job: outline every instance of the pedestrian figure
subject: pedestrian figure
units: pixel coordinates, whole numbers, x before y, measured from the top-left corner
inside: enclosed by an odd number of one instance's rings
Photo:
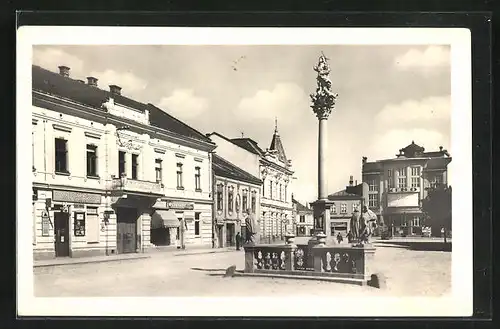
[[[337,240],[339,244],[343,241],[343,238],[341,234],[340,235],[340,231],[337,235]]]
[[[236,241],[235,240],[236,244],[236,250],[240,250],[241,236],[239,231],[236,235],[235,239]]]

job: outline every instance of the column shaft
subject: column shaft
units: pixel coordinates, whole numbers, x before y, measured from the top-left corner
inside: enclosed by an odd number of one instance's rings
[[[318,148],[318,199],[323,200],[327,199],[327,175],[326,171],[327,165],[327,118],[323,119],[319,119],[319,125]]]

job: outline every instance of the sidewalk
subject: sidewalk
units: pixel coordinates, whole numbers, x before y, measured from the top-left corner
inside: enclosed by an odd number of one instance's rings
[[[69,257],[43,260],[33,260],[33,268],[40,267],[71,265],[77,264],[96,263],[128,260],[141,259],[150,258],[151,256],[147,254],[137,254],[136,253],[132,254],[112,255],[106,256],[82,257],[73,258]]]

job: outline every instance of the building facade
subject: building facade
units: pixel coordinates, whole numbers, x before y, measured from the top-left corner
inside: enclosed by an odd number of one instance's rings
[[[211,244],[212,199],[211,194],[211,153],[216,147],[208,138],[150,104],[144,104],[122,96],[120,87],[111,85],[109,90],[98,89],[96,77],[89,77],[86,82],[69,78],[69,68],[61,66],[58,74],[33,65],[32,76],[33,239],[34,258],[72,257],[147,251],[156,243],[163,244],[175,237],[183,245]],[[165,230],[163,239],[156,230],[161,227]],[[160,226],[154,218],[161,218]]]
[[[447,173],[447,167],[452,159],[449,153],[441,146],[438,151],[426,152],[424,148],[413,142],[399,151],[395,158],[369,162],[363,157],[362,181],[368,184],[368,205],[383,221],[392,235],[422,235],[422,217],[421,200],[427,196],[427,189],[438,184],[448,184]]]
[[[260,214],[257,220],[260,227],[261,239],[266,242],[284,238],[286,231],[290,229],[293,233],[292,202],[290,184],[293,173],[291,169],[291,161],[286,157],[279,133],[276,126],[272,139],[270,147],[266,150],[262,150],[255,141],[249,138],[240,138],[230,139],[218,133],[212,133],[208,135],[217,146],[217,154],[252,175],[259,178],[263,183],[260,198]]]
[[[349,185],[343,190],[328,195],[328,199],[334,202],[332,205],[330,212],[330,219],[331,227],[329,228],[329,232],[324,232],[331,236],[335,236],[339,233],[345,238],[350,230],[350,222],[354,211],[361,211],[364,204],[363,189],[363,184],[353,184],[353,176],[350,176]]]
[[[214,245],[219,248],[234,246],[236,242],[235,238],[237,233],[240,232],[243,243],[246,237],[245,220],[248,215],[256,217],[260,215],[260,198],[262,181],[258,178],[248,173],[226,160],[215,154],[213,155],[214,187],[215,193],[214,222]]]
[[[298,201],[294,199],[292,194],[293,212],[295,219],[295,233],[297,237],[311,236],[313,235],[314,223],[313,210],[306,204],[305,206]]]

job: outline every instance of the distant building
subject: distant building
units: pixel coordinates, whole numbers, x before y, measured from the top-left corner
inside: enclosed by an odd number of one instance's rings
[[[368,186],[368,205],[385,223],[393,235],[422,235],[422,229],[421,220],[423,216],[421,209],[421,200],[427,196],[427,188],[442,184],[448,184],[447,167],[452,160],[450,154],[440,146],[439,151],[425,152],[424,148],[413,142],[401,150],[394,158],[368,162],[364,156],[362,164],[362,179]]]
[[[363,184],[359,184],[354,185],[353,176],[350,176],[349,184],[345,189],[329,195],[328,199],[335,202],[332,206],[330,214],[331,224],[330,231],[325,233],[335,237],[339,232],[344,236],[346,236],[350,229],[350,222],[352,215],[355,210],[361,211],[363,204]]]
[[[212,163],[214,174],[214,214],[215,228],[214,232],[215,246],[221,248],[235,245],[235,236],[239,231],[243,239],[245,239],[245,220],[247,216],[246,210],[249,210],[252,216],[258,216],[260,213],[260,198],[262,181],[258,178],[246,172],[228,161],[217,155],[213,155]]]
[[[216,132],[207,135],[217,146],[217,154],[231,163],[263,181],[263,186],[261,191],[260,206],[260,215],[257,219],[260,227],[261,237],[264,240],[283,239],[286,232],[287,226],[292,224],[292,204],[290,186],[293,173],[291,169],[291,162],[286,155],[276,126],[269,149],[262,150],[255,141],[250,138],[238,138],[230,139]]]
[[[293,211],[295,218],[296,236],[312,236],[314,227],[313,209],[307,205],[303,205],[298,201],[294,199],[292,194]]]

